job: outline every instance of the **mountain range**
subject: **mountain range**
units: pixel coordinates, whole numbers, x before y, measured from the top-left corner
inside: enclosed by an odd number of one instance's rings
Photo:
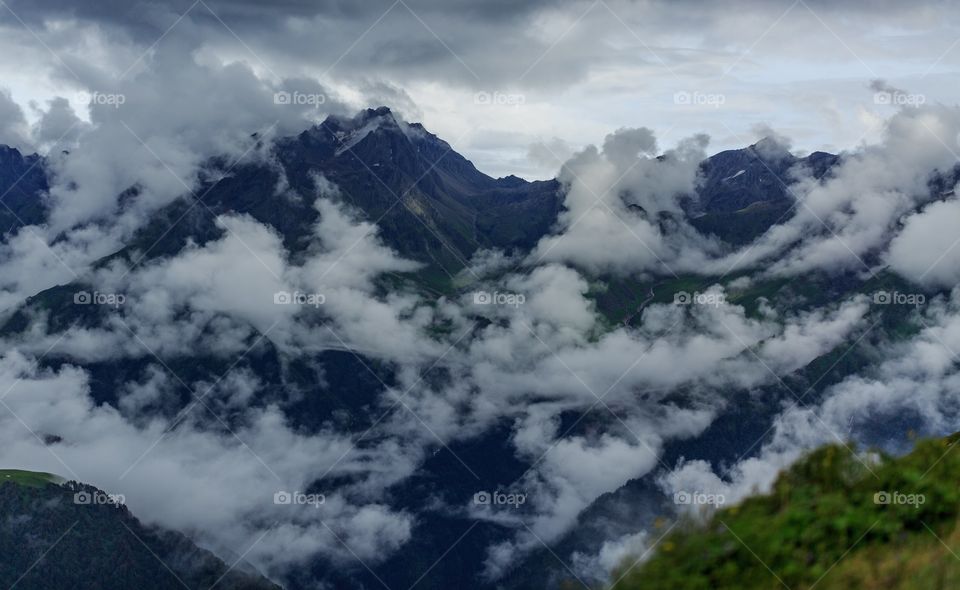
[[[508,258],[526,255],[557,228],[567,188],[561,180],[529,181],[513,176],[492,179],[420,124],[405,122],[384,106],[349,117],[331,117],[295,136],[276,139],[250,138],[270,156],[233,162],[222,156],[205,162],[199,184],[182,198],[162,207],[117,250],[92,265],[102,270],[117,262],[144,268],[224,239],[230,231],[217,221],[223,215],[246,216],[271,228],[293,260],[307,259],[322,215],[310,197],[327,196],[374,225],[384,246],[419,266],[379,276],[374,289],[385,297],[404,288],[442,299],[465,296],[464,273],[477,254],[496,249]],[[554,588],[576,585],[576,576],[554,557],[593,552],[606,538],[634,533],[675,510],[652,476],[633,480],[589,503],[573,529],[525,555],[520,563],[495,580],[482,575],[489,546],[506,541],[517,527],[507,519],[476,520],[469,515],[436,507],[467,503],[479,488],[496,489],[524,476],[529,467],[511,449],[513,423],[503,421],[482,432],[435,447],[409,478],[387,485],[385,504],[416,516],[410,539],[373,566],[317,559],[288,573],[283,583],[289,589],[393,587],[488,589]],[[157,355],[179,382],[152,410],[174,421],[195,404],[196,392],[186,384],[215,382],[232,370],[253,374],[261,386],[244,407],[281,410],[285,421],[297,432],[322,433],[333,425],[356,436],[361,451],[377,443],[363,437],[380,422],[379,394],[402,383],[402,368],[346,346],[332,346],[292,359],[261,330],[254,330],[241,341],[249,349],[239,360],[204,353]],[[203,586],[224,573],[225,563],[178,533],[149,531],[125,508],[73,506],[65,500],[75,492],[102,493],[79,484],[26,486],[0,482],[0,502],[19,525],[41,531],[7,568],[21,572],[40,547],[52,545],[57,524],[78,519],[77,529],[46,562],[83,563],[82,547],[95,547],[82,575],[108,574],[101,587],[177,588],[156,565],[170,562],[189,588]],[[677,196],[684,218],[703,236],[731,249],[747,244],[795,215],[799,203],[788,183],[801,176],[827,180],[845,156],[816,152],[799,158],[772,137],[745,148],[720,152],[700,162],[696,192]],[[643,311],[653,305],[676,301],[678,294],[707,291],[717,278],[729,291],[729,302],[743,307],[750,317],[774,317],[785,309],[808,312],[851,296],[910,289],[901,277],[882,270],[875,276],[811,273],[798,280],[769,277],[743,286],[737,272],[728,277],[602,274],[592,276],[587,295],[607,325],[640,329]],[[670,466],[696,459],[718,467],[753,452],[790,396],[783,386],[810,393],[805,403],[816,404],[827,387],[874,361],[871,350],[849,352],[840,344],[791,370],[782,381],[724,390],[725,407],[700,435],[667,441],[660,461]],[[41,316],[51,332],[106,326],[117,317],[116,307],[75,305],[76,292],[97,290],[83,278],[40,291],[0,319],[0,337],[13,342],[26,340]],[[43,157],[0,146],[0,219],[5,241],[18,229],[45,224],[50,213],[46,197],[54,170]],[[54,351],[39,362],[49,372],[77,364],[90,374],[89,393],[96,406],[119,409],[126,383],[146,381],[154,364],[152,357],[81,360]],[[588,410],[582,417],[564,411],[557,429],[570,435],[599,436],[617,423]],[[872,310],[884,336],[901,337],[911,332],[907,308],[889,306]],[[243,410],[225,401],[209,399],[218,421],[228,431],[243,421]],[[66,587],[63,570],[44,569],[45,575],[25,578],[20,588]],[[219,585],[234,588],[272,587],[258,573],[229,574]],[[680,390],[658,403],[684,409],[695,407],[696,392]],[[874,417],[885,428],[906,432],[913,424],[911,415]],[[349,475],[332,481],[312,482],[305,492],[325,492],[354,484]],[[453,372],[442,368],[421,376],[427,384],[455,381]],[[957,179],[955,170],[931,180],[931,195]],[[50,448],[73,443],[58,432],[41,432]],[[128,571],[108,567],[119,551]],[[889,443],[878,429],[873,443]],[[478,330],[497,323],[482,317]],[[128,538],[119,523],[138,533]]]
[[[529,182],[515,176],[494,179],[484,174],[446,142],[417,124],[404,123],[386,107],[365,110],[352,118],[332,117],[296,136],[279,139],[273,152],[280,167],[246,162],[235,166],[220,158],[208,163],[209,171],[230,170],[226,177],[213,173],[193,191],[206,207],[195,207],[190,199],[179,201],[162,210],[129,244],[126,251],[142,250],[150,258],[173,254],[190,238],[201,244],[218,236],[211,213],[246,213],[278,230],[289,248],[300,246],[319,216],[309,202],[268,197],[280,181],[305,194],[314,193],[317,173],[337,186],[343,200],[363,212],[365,218],[376,221],[385,242],[404,256],[430,264],[432,270],[448,277],[459,271],[479,248],[530,250],[551,229],[562,206],[562,188],[557,180]],[[795,157],[769,137],[747,148],[720,152],[701,163],[702,182],[688,209],[694,225],[733,243],[745,243],[776,222],[785,220],[794,201],[783,181],[795,167],[806,167],[819,179],[838,161],[838,156],[817,151],[804,158]],[[0,149],[0,186],[7,232],[21,226],[45,221],[44,194],[48,187],[41,155],[23,155],[4,145]],[[184,214],[187,221],[172,224]]]

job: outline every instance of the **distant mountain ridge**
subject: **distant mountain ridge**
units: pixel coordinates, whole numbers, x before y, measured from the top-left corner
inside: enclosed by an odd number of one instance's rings
[[[225,178],[213,173],[195,191],[213,213],[246,213],[278,230],[287,248],[295,252],[310,235],[318,216],[311,199],[282,198],[275,194],[278,186],[301,196],[316,195],[318,177],[339,188],[339,198],[360,210],[368,220],[377,222],[383,241],[406,257],[427,263],[440,278],[455,275],[478,249],[528,250],[551,231],[563,206],[562,186],[555,180],[529,182],[514,175],[496,179],[486,175],[444,141],[418,123],[406,123],[386,107],[364,110],[353,117],[332,116],[295,136],[277,139],[273,148],[277,166],[246,162],[231,168]],[[789,181],[793,169],[805,168],[819,179],[838,161],[840,156],[817,151],[802,159],[780,148],[772,139],[765,139],[744,149],[723,151],[706,159],[700,166],[701,183],[688,208],[689,221],[699,230],[735,244],[745,243],[788,216],[795,201],[784,183]],[[46,213],[44,195],[48,188],[45,160],[37,155],[23,156],[14,148],[0,147],[0,192],[7,207],[0,208],[0,230],[6,233],[24,224],[43,223]],[[147,259],[174,254],[190,239],[202,244],[223,234],[204,207],[192,207],[189,199],[179,200],[159,211],[124,249],[146,253]],[[206,165],[212,171],[228,169],[227,163],[215,158]]]
[[[771,138],[765,138],[745,148],[720,152],[708,158],[700,166],[701,180],[696,200],[688,210],[691,224],[702,233],[715,235],[725,241],[738,246],[751,242],[772,226],[786,221],[791,215],[797,199],[788,186],[800,171],[820,180],[840,161],[840,156],[823,152],[814,152],[803,158],[795,156]]]
[[[839,156],[823,152],[814,152],[803,158],[795,156],[770,138],[764,138],[755,144],[741,149],[722,151],[708,158],[700,167],[703,180],[698,194],[700,205],[705,213],[727,213],[741,210],[759,203],[793,199],[786,183],[793,179],[792,170],[802,168],[815,178],[820,178],[839,161]]]
[[[384,240],[405,256],[440,265],[449,271],[455,270],[480,247],[529,248],[550,229],[559,210],[559,184],[555,181],[530,182],[514,177],[495,179],[482,173],[448,144],[416,123],[410,124],[401,121],[386,107],[365,110],[351,119],[333,117],[293,138],[282,139],[277,142],[276,153],[292,188],[310,194],[314,186],[314,175],[321,174],[339,188],[345,201],[360,209],[372,220],[378,220]]]

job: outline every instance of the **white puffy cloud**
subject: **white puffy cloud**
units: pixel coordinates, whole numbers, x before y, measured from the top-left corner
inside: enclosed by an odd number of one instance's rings
[[[910,280],[923,285],[935,287],[950,288],[960,283],[960,255],[953,229],[960,220],[960,204],[955,200],[931,203],[921,211],[906,218],[903,229],[891,242],[889,260],[892,269]]]
[[[0,143],[28,151],[32,150],[32,141],[29,134],[29,130],[23,110],[12,98],[8,90],[0,88]]]
[[[649,129],[620,129],[606,138],[602,153],[592,145],[576,155],[564,165],[558,178],[564,186],[564,210],[560,214],[557,234],[544,237],[530,255],[530,262],[567,262],[593,273],[610,272],[622,274],[647,271],[668,274],[687,265],[676,262],[689,241],[696,242],[700,248],[713,249],[708,241],[698,236],[683,219],[678,199],[694,192],[699,164],[704,158],[708,137],[701,135],[682,140],[677,147],[657,156],[655,136]]]
[[[334,560],[353,559],[326,526],[340,534],[353,550],[372,562],[409,539],[412,518],[375,502],[356,502],[332,492],[320,506],[274,504],[274,494],[279,491],[306,491],[306,486],[332,468],[336,474],[352,471],[356,458],[341,459],[352,445],[348,437],[328,431],[309,436],[294,431],[277,407],[242,408],[242,426],[234,429],[217,428],[201,402],[176,425],[159,418],[134,426],[111,407],[92,404],[84,371],[68,365],[56,371],[38,371],[30,358],[11,351],[0,358],[0,375],[6,407],[0,418],[3,442],[1,456],[4,465],[53,472],[81,480],[125,496],[127,505],[142,519],[192,534],[201,544],[219,551],[241,552],[263,534],[250,556],[273,576],[282,576],[286,568],[318,553]],[[60,441],[47,445],[36,437],[57,436]],[[134,390],[127,395],[143,396]]]

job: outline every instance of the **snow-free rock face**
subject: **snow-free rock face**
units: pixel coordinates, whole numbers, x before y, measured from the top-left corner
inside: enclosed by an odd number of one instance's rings
[[[815,152],[804,158],[798,158],[771,139],[767,138],[746,148],[721,152],[707,159],[701,167],[703,179],[699,193],[699,205],[705,213],[727,213],[741,210],[758,203],[774,204],[779,201],[793,201],[794,197],[789,192],[788,185],[797,173],[805,172],[819,178],[838,161],[838,156],[822,152]]]
[[[528,249],[551,230],[563,205],[562,186],[555,180],[529,182],[513,175],[498,179],[486,175],[444,141],[417,123],[408,123],[386,107],[365,110],[352,117],[333,116],[296,136],[279,139],[273,149],[276,158],[272,164],[254,163],[234,166],[225,178],[212,172],[196,192],[213,213],[246,213],[278,230],[288,248],[296,251],[310,234],[319,215],[312,205],[313,196],[334,185],[341,198],[377,224],[384,242],[406,257],[424,262],[447,275],[457,273],[479,248]],[[798,159],[772,140],[763,140],[750,147],[718,153],[703,162],[698,194],[690,197],[688,211],[697,229],[735,243],[750,239],[786,217],[794,200],[785,186],[795,172],[803,169],[820,178],[839,158],[820,152]],[[0,234],[22,226],[44,222],[48,165],[39,155],[23,156],[17,150],[0,145]],[[201,244],[220,235],[209,213],[183,199],[160,211],[128,246],[147,250],[148,258],[176,253],[189,239]],[[212,171],[225,164],[211,161]],[[172,223],[185,214],[187,223]]]
[[[312,204],[317,194],[332,189],[338,199],[359,210],[366,219],[376,222],[383,241],[403,256],[425,263],[446,274],[456,274],[479,248],[530,248],[553,225],[562,200],[557,181],[528,182],[516,177],[497,180],[481,172],[447,143],[418,124],[405,122],[385,107],[363,111],[353,118],[332,117],[296,136],[279,139],[274,148],[275,159],[271,165],[259,163],[235,166],[227,177],[200,187],[196,193],[204,195],[204,202],[214,213],[245,213],[274,227],[283,237],[287,249],[300,250],[319,216]],[[151,249],[151,254],[176,252],[189,238],[200,243],[220,235],[207,211],[193,210],[188,217],[194,224],[177,223],[169,233],[164,233],[190,206],[180,201],[163,210],[135,241],[137,246],[150,247],[159,235],[164,237]]]

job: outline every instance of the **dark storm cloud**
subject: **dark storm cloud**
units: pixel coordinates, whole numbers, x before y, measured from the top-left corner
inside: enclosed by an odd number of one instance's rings
[[[561,2],[496,0],[489,2],[426,0],[388,0],[368,2],[282,0],[278,2],[258,2],[227,0],[160,0],[153,2],[125,2],[117,0],[77,3],[58,0],[10,0],[10,10],[0,12],[0,22],[15,28],[24,24],[39,31],[52,20],[74,20],[103,27],[106,34],[118,35],[146,48],[173,42],[196,47],[213,43],[240,47],[249,58],[278,70],[280,64],[336,70],[336,75],[355,80],[367,75],[387,75],[394,79],[453,79],[465,85],[498,79],[501,72],[515,78],[549,47],[559,31],[538,39],[527,39],[526,31],[543,11],[563,12],[580,4],[568,1]],[[569,63],[565,68],[553,72],[550,78],[567,79],[580,69]],[[582,9],[570,10],[580,15]]]
[[[905,5],[883,1],[845,3],[841,6],[818,0],[797,4],[741,0],[734,6],[695,1],[661,2],[564,0],[558,1],[386,0],[371,2],[281,0],[277,2],[254,2],[247,0],[166,0],[131,2],[112,0],[79,3],[62,0],[10,0],[9,7],[22,19],[37,28],[50,19],[75,19],[104,25],[144,46],[190,34],[196,40],[232,45],[252,50],[267,63],[335,70],[336,76],[352,79],[364,76],[388,77],[395,82],[415,80],[439,81],[483,89],[491,85],[522,85],[528,92],[561,88],[584,78],[591,68],[604,64],[639,64],[666,75],[722,75],[725,68],[702,58],[713,55],[734,58],[775,24],[774,36],[784,36],[795,17],[824,33],[810,12],[834,21],[850,16],[863,23],[897,14],[900,25],[909,31],[913,19],[923,19],[938,2]],[[695,31],[701,38],[697,47],[679,47],[670,34],[678,31]],[[789,43],[774,51],[824,51],[821,45],[801,49]],[[842,46],[829,46],[835,57],[851,59]],[[868,52],[850,39],[846,41],[860,54]],[[738,23],[737,13],[750,12]],[[6,13],[10,25],[18,24]]]
[[[397,2],[393,0],[380,0],[365,2],[356,2],[349,0],[283,0],[271,1],[227,0],[166,0],[146,1],[102,0],[78,3],[67,0],[11,0],[7,3],[20,17],[38,20],[48,17],[77,18],[120,25],[145,34],[153,27],[160,33],[166,27],[157,17],[161,15],[181,15],[189,11],[202,18],[222,18],[232,25],[260,27],[290,17],[321,17],[369,24]],[[574,3],[569,0],[550,2],[543,0],[493,0],[482,2],[467,0],[404,0],[410,8],[420,14],[448,13],[457,15],[466,21],[506,22],[546,6],[560,6]]]
[[[68,0],[8,0],[7,4],[22,17],[29,15],[72,17],[127,24],[148,21],[150,13],[164,12],[182,14],[192,8],[204,10],[204,5],[221,17],[262,25],[266,21],[296,16],[307,17],[320,15],[335,18],[362,20],[371,16],[375,18],[394,4],[396,0],[379,0],[368,2],[357,2],[350,0],[286,0],[264,1],[236,0],[157,0],[147,1],[101,0],[79,3]],[[423,14],[447,13],[457,15],[466,21],[479,20],[502,23],[544,8],[589,7],[591,2],[572,0],[487,0],[480,2],[472,0],[403,0],[411,9]],[[803,3],[814,9],[842,12],[895,12],[950,5],[940,0],[929,0],[907,5],[893,0],[861,0],[839,4],[826,0],[808,0]],[[691,12],[679,18],[692,18],[713,12],[716,3],[697,0],[633,2],[610,2],[623,7],[650,10],[667,5],[681,7]],[[770,2],[766,0],[741,0],[735,4],[754,9],[764,6],[784,11],[792,2]],[[722,9],[731,11],[734,7],[727,3]]]

